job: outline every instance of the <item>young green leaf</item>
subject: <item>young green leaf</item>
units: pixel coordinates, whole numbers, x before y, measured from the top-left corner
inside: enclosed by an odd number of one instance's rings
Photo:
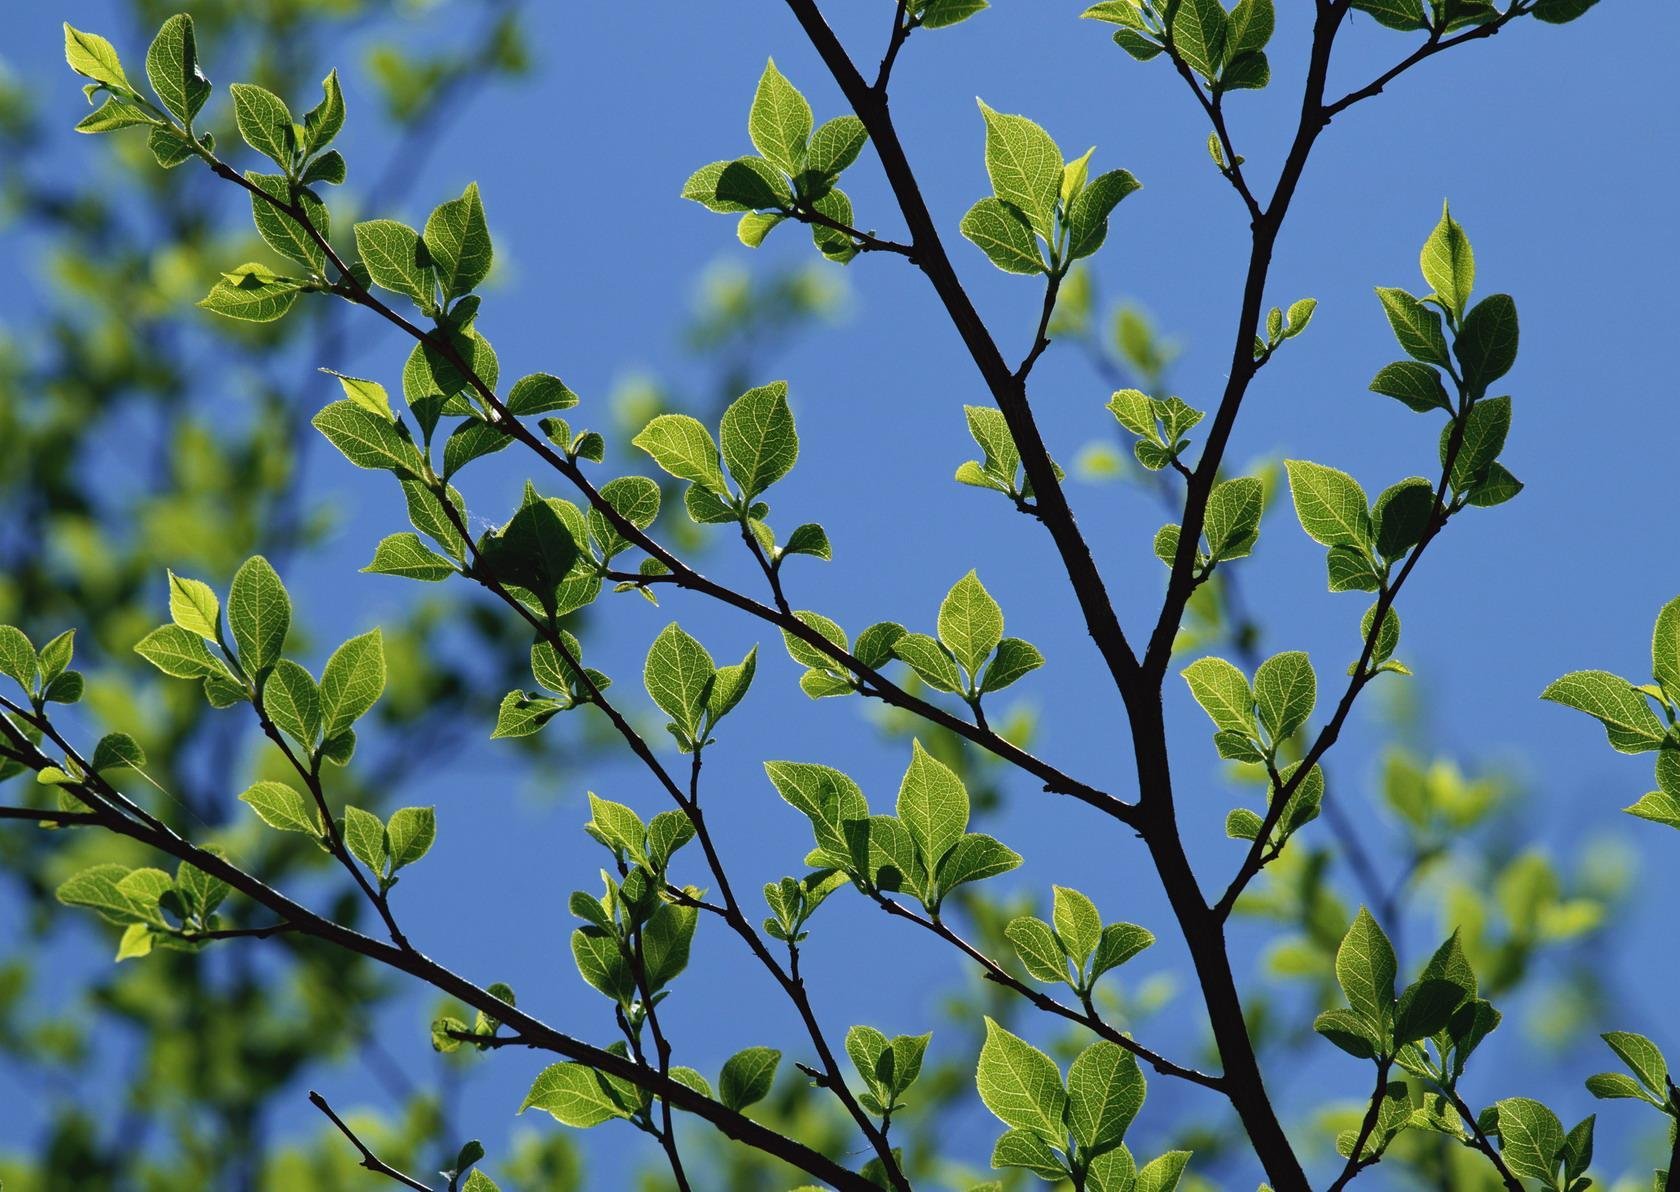
[[[996,197],[1020,211],[1034,230],[1047,240],[1053,235],[1053,216],[1059,197],[1064,157],[1055,142],[1044,129],[1026,117],[999,113],[979,101],[986,129],[985,156],[987,171]]]
[[[977,678],[981,666],[997,647],[1002,638],[1004,623],[1001,609],[971,570],[951,588],[941,603],[937,621],[939,639],[963,666],[972,678]]]
[[[746,500],[750,501],[788,473],[797,459],[799,443],[788,401],[786,381],[778,381],[748,390],[726,408],[720,423],[720,440],[723,458]]]
[[[1431,233],[1421,250],[1420,265],[1423,276],[1433,289],[1435,297],[1457,318],[1463,317],[1475,279],[1475,264],[1473,251],[1464,230],[1451,216],[1449,207],[1444,202],[1441,220]]]
[[[575,1128],[587,1128],[615,1118],[630,1118],[636,1106],[603,1075],[582,1063],[564,1062],[551,1065],[538,1074],[517,1111],[521,1113],[531,1107],[547,1112],[562,1124]]]
[[[770,1092],[781,1057],[781,1051],[767,1047],[753,1046],[737,1052],[726,1061],[720,1073],[718,1084],[719,1098],[727,1109],[739,1111],[763,1099]]]
[[[680,479],[688,480],[719,496],[729,496],[719,461],[719,451],[708,430],[697,420],[682,414],[665,414],[656,417],[631,441],[633,445],[648,453],[661,468]]]
[[[1018,274],[1032,274],[1046,272],[1046,266],[1031,227],[1018,209],[995,197],[989,196],[976,202],[964,216],[959,225],[962,234],[984,252],[994,265],[1007,272]]]
[[[644,669],[644,685],[656,704],[672,719],[684,742],[695,743],[706,711],[706,702],[715,680],[715,664],[704,646],[673,622],[656,637],[647,654]]]
[[[192,18],[185,14],[176,14],[165,21],[148,49],[146,63],[148,80],[166,109],[184,124],[189,125],[210,95],[212,85],[199,68]]]
[[[1397,965],[1393,948],[1384,932],[1367,910],[1362,907],[1341,942],[1335,958],[1335,976],[1353,1010],[1374,1026],[1387,1029],[1395,1002],[1394,987]]]
[[[767,63],[756,90],[749,114],[748,131],[755,148],[789,175],[798,174],[804,165],[813,122],[810,105],[803,96],[780,72],[771,58]]]
[[[1068,1122],[1075,1140],[1090,1154],[1100,1154],[1119,1146],[1145,1099],[1145,1081],[1134,1056],[1109,1040],[1099,1040],[1083,1051],[1072,1061],[1067,1074]]]
[[[375,219],[357,223],[353,230],[358,253],[372,280],[381,287],[410,298],[424,310],[430,310],[435,302],[435,283],[430,256],[418,232],[399,221],[388,219]]]
[[[477,182],[468,184],[461,197],[441,203],[428,218],[421,237],[446,301],[472,292],[488,275],[492,262],[493,250]]]
[[[323,829],[317,808],[306,796],[284,783],[273,781],[261,781],[254,784],[239,796],[240,800],[247,803],[265,823],[277,829],[302,832],[318,837],[322,835]]]
[[[290,170],[297,148],[294,133],[294,124],[289,110],[283,100],[264,88],[253,84],[235,83],[230,86],[236,123],[241,136],[251,148],[263,154],[285,169]]]
[[[1352,477],[1336,469],[1306,461],[1285,460],[1293,500],[1300,523],[1310,538],[1326,546],[1366,547],[1370,539],[1370,520],[1365,492]]]
[[[913,740],[912,759],[901,782],[896,811],[929,871],[933,870],[964,835],[970,814],[969,798],[966,788],[956,773],[928,753],[917,740]]]
[[[1060,1073],[1053,1060],[988,1017],[984,1018],[986,1037],[979,1056],[976,1085],[982,1101],[990,1111],[1008,1126],[1032,1132],[1053,1145],[1064,1145],[1066,1136],[1064,1121],[1067,1099]]]
[[[1261,663],[1255,673],[1253,688],[1261,722],[1274,742],[1289,738],[1306,722],[1316,703],[1316,676],[1306,653],[1292,651],[1278,654]]]
[[[376,703],[384,689],[386,678],[382,631],[376,628],[343,643],[329,658],[323,670],[320,686],[324,736],[330,740],[349,728]]]
[[[421,859],[431,847],[436,837],[435,808],[429,807],[403,807],[392,814],[386,826],[386,834],[393,872]]]
[[[1254,694],[1248,680],[1236,666],[1221,658],[1209,657],[1198,660],[1181,672],[1198,704],[1203,708],[1218,729],[1251,736],[1255,733]]]

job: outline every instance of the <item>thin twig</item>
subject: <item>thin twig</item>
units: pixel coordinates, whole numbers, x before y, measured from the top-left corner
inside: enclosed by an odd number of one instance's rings
[[[339,1116],[320,1093],[310,1090],[308,1100],[325,1115],[357,1150],[361,1156],[360,1166],[381,1175],[418,1192],[433,1192],[431,1187],[385,1162],[362,1141]]]

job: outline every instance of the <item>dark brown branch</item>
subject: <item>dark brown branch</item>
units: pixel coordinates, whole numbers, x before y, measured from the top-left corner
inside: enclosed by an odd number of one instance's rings
[[[1386,86],[1408,70],[1436,54],[1473,40],[1494,36],[1511,21],[1529,11],[1529,6],[1519,0],[1497,18],[1487,24],[1475,26],[1454,36],[1444,38],[1437,32],[1433,32],[1425,43],[1412,53],[1368,84],[1327,105],[1324,111],[1327,120],[1358,103],[1381,93]]]
[[[1471,1139],[1465,1144],[1485,1155],[1494,1167],[1508,1192],[1525,1192],[1525,1186],[1511,1171],[1496,1148],[1484,1132],[1470,1107],[1454,1089],[1445,1089],[1443,1093],[1470,1131]]]
[[[310,1090],[308,1100],[325,1115],[361,1155],[360,1166],[381,1175],[418,1192],[433,1192],[430,1186],[406,1174],[380,1159],[350,1128],[339,1116],[320,1093]]]
[[[1386,1057],[1378,1062],[1375,1089],[1343,1170],[1334,1183],[1329,1186],[1328,1192],[1340,1192],[1362,1171],[1380,1161],[1380,1152],[1365,1157],[1363,1152],[1379,1121],[1382,1107],[1386,1098],[1391,1060]]]
[[[1038,516],[1050,532],[1079,603],[1089,631],[1117,685],[1130,684],[1137,672],[1137,660],[1121,627],[1095,562],[1074,518],[1027,399],[1024,382],[1008,366],[952,266],[893,123],[885,99],[865,81],[813,0],[786,0],[789,8],[868,131],[907,225],[915,263],[929,279],[1003,415],[1030,479],[1039,509]]]
[[[871,896],[887,913],[913,922],[954,946],[980,966],[986,979],[1011,990],[1039,1009],[1085,1027],[1101,1038],[1116,1044],[1150,1065],[1158,1073],[1179,1078],[1216,1091],[1225,1091],[1222,1077],[1182,1066],[1149,1049],[1107,1023],[1096,1012],[1087,995],[1082,1009],[1072,1008],[1020,980],[940,920],[929,917],[876,891]]]

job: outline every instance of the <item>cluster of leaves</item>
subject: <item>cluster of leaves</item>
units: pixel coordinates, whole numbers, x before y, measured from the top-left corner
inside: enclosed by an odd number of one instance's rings
[[[1279,852],[1289,837],[1319,815],[1325,788],[1324,776],[1316,764],[1299,776],[1300,763],[1280,764],[1280,752],[1305,726],[1317,703],[1317,676],[1306,653],[1292,650],[1269,657],[1256,668],[1252,683],[1238,666],[1220,657],[1203,657],[1181,672],[1191,692],[1216,727],[1213,739],[1218,754],[1227,760],[1263,765],[1269,778],[1267,800],[1282,796],[1290,801],[1276,820],[1276,836],[1264,842],[1269,849]],[[1267,821],[1249,809],[1237,808],[1228,813],[1225,826],[1229,838],[1255,841]]]
[[[1240,0],[1227,11],[1218,0],[1105,0],[1085,10],[1081,16],[1117,26],[1114,38],[1117,45],[1138,61],[1148,61],[1165,52],[1201,77],[1216,95],[1228,90],[1264,88],[1270,80],[1270,66],[1265,50],[1276,25],[1272,0]]]
[[[1139,955],[1156,941],[1153,934],[1137,924],[1122,922],[1103,924],[1098,909],[1086,895],[1067,887],[1053,886],[1051,923],[1030,915],[1015,917],[1004,931],[1026,971],[1039,981],[1066,984],[1087,1004],[1097,979]]]
[[[1074,1187],[1099,1192],[1169,1192],[1177,1186],[1190,1156],[1186,1151],[1169,1152],[1140,1167],[1123,1140],[1145,1099],[1145,1080],[1134,1057],[1118,1045],[1103,1039],[1082,1050],[1071,1063],[1065,1078],[1052,1058],[986,1017],[986,1039],[980,1053],[977,1080],[981,1100],[1009,1129],[996,1141],[991,1160],[993,1168],[1023,1169],[1050,1183],[1071,1180]]]
[[[824,765],[783,761],[766,762],[765,770],[781,797],[811,820],[816,846],[805,858],[808,865],[845,874],[861,891],[879,897],[901,891],[916,897],[936,919],[944,899],[957,887],[1001,874],[1019,866],[1022,857],[989,835],[968,831],[971,801],[961,777],[914,741],[910,763],[900,784],[895,815],[871,814],[862,788],[841,771]]]
[[[1656,619],[1651,648],[1653,682],[1637,685],[1608,671],[1596,670],[1575,671],[1558,678],[1543,691],[1541,697],[1586,713],[1602,723],[1612,749],[1629,754],[1656,752],[1656,788],[1623,810],[1640,818],[1680,828],[1680,596],[1664,605]]]
[[[985,123],[985,164],[994,194],[976,202],[961,220],[961,230],[999,269],[1016,274],[1045,274],[1058,283],[1074,262],[1096,252],[1107,237],[1109,215],[1121,201],[1141,186],[1127,170],[1113,170],[1091,177],[1088,168],[1094,148],[1069,161],[1046,130],[1025,116],[998,113],[981,101],[980,107]]]
[[[995,407],[965,406],[964,413],[969,433],[983,453],[983,459],[966,461],[958,467],[954,477],[958,483],[1004,493],[1021,507],[1027,508],[1034,495],[1031,480],[1025,473],[1019,451],[1002,412]],[[1052,461],[1052,470],[1059,481],[1065,477],[1062,469]]]
[[[736,234],[744,245],[757,248],[777,225],[789,218],[809,224],[816,247],[829,259],[846,264],[860,251],[852,201],[838,186],[839,175],[855,162],[868,138],[863,123],[855,115],[841,115],[814,129],[811,105],[770,59],[761,77],[748,114],[748,134],[759,153],[704,165],[685,182],[681,196],[718,213],[741,213]]]
[[[736,524],[763,555],[770,575],[778,575],[786,557],[806,554],[826,561],[831,558],[831,545],[821,524],[801,523],[780,545],[768,524],[769,505],[758,498],[790,472],[798,458],[799,440],[784,380],[747,390],[727,407],[721,417],[717,438],[696,417],[672,412],[655,417],[630,441],[673,478],[687,482],[683,504],[696,524]]]

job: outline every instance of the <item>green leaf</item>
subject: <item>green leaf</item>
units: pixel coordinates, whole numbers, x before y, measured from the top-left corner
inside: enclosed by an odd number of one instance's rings
[[[1462,227],[1451,217],[1449,207],[1444,202],[1441,220],[1431,233],[1421,250],[1420,265],[1423,276],[1433,289],[1435,296],[1458,318],[1465,312],[1475,279],[1475,264],[1473,251]]]
[[[436,838],[435,808],[429,807],[405,807],[394,812],[387,823],[386,831],[393,872],[421,859],[431,847]]]
[[[320,686],[324,736],[330,740],[350,727],[373,706],[383,692],[386,681],[386,670],[381,631],[378,627],[343,643],[328,659],[323,670]]]
[[[992,1168],[1019,1168],[1031,1171],[1047,1181],[1060,1181],[1067,1177],[1067,1167],[1052,1147],[1040,1134],[1024,1129],[1010,1129],[997,1139],[990,1161]]]
[[[435,304],[435,282],[430,258],[418,232],[399,221],[388,219],[376,219],[356,223],[353,230],[358,254],[374,283],[390,291],[409,297],[423,310],[431,310]]]
[[[685,742],[695,743],[706,711],[706,702],[715,680],[715,664],[704,646],[673,622],[656,637],[647,654],[644,669],[644,684],[656,704],[672,719]]]
[[[1386,1030],[1395,1001],[1394,987],[1398,966],[1392,946],[1379,925],[1366,909],[1361,909],[1340,943],[1335,960],[1336,977],[1352,1009],[1372,1025]]]
[[[28,692],[33,693],[39,677],[39,665],[36,651],[27,636],[14,626],[0,624],[0,672],[12,678]]]
[[[831,177],[837,175],[855,161],[867,139],[867,133],[862,121],[853,115],[843,115],[828,121],[817,127],[811,136],[804,168],[810,172]]]
[[[966,833],[951,848],[937,868],[935,875],[934,890],[939,900],[960,885],[985,879],[1017,868],[1022,862],[1021,855],[984,833]]]
[[[557,700],[530,696],[521,691],[512,691],[504,697],[498,709],[497,720],[490,739],[497,739],[526,736],[536,733],[545,723],[566,706]]]
[[[1370,522],[1366,497],[1361,487],[1351,476],[1339,470],[1307,461],[1285,460],[1293,500],[1300,523],[1309,537],[1326,546],[1366,547],[1370,540]]]
[[[925,28],[943,28],[959,23],[986,9],[989,5],[988,0],[923,0],[920,8],[919,25]]]
[[[1422,8],[1421,0],[1352,0],[1352,7],[1373,16],[1379,24],[1402,31],[1424,29],[1428,24]]]
[[[1353,590],[1364,591],[1378,591],[1382,582],[1382,577],[1369,557],[1363,550],[1345,546],[1334,546],[1329,549],[1326,556],[1329,591],[1336,592]]]
[[[485,279],[491,267],[493,254],[492,244],[478,187],[476,182],[469,184],[459,198],[444,202],[434,209],[423,228],[422,241],[443,291],[445,301],[470,293]],[[428,283],[426,298],[431,297]]]
[[[1106,240],[1109,218],[1113,210],[1124,198],[1142,187],[1136,178],[1127,170],[1115,170],[1103,173],[1090,181],[1073,200],[1067,213],[1067,223],[1069,231],[1068,256],[1070,260],[1077,260],[1094,254]]]
[[[1634,1078],[1622,1073],[1607,1072],[1594,1075],[1588,1078],[1585,1083],[1589,1092],[1599,1099],[1636,1099],[1652,1103],[1650,1096]]]
[[[227,668],[210,654],[202,638],[176,625],[159,627],[145,636],[135,647],[135,652],[166,674],[182,678],[195,678],[227,675]]]
[[[1673,696],[1680,697],[1680,596],[1663,605],[1655,621],[1651,651],[1653,677]]]
[[[755,148],[789,175],[798,174],[804,165],[813,121],[810,105],[803,96],[779,71],[772,58],[767,64],[756,89],[749,114],[748,131]]]
[[[98,82],[126,90],[133,90],[127,80],[116,51],[109,41],[98,35],[77,30],[66,22],[63,26],[66,62],[74,71]]]
[[[988,174],[996,197],[1018,209],[1033,229],[1048,240],[1053,234],[1053,216],[1059,196],[1064,157],[1055,142],[1044,129],[1026,117],[999,113],[979,101],[986,128],[985,157]]]
[[[601,487],[601,495],[614,510],[638,529],[646,530],[658,516],[661,500],[660,488],[656,482],[642,476],[627,476],[613,479]],[[606,561],[629,548],[630,544],[600,511],[591,506],[586,515],[591,536]]]
[[[230,86],[236,123],[240,134],[250,147],[270,158],[284,169],[290,169],[297,148],[293,131],[294,125],[290,111],[282,99],[266,89],[253,84],[235,83]]]
[[[547,373],[535,373],[523,377],[514,383],[505,402],[508,412],[516,416],[531,415],[575,407],[580,399],[559,378]]]
[[[370,411],[355,402],[346,399],[330,403],[314,416],[311,424],[355,466],[371,470],[389,470],[400,476],[418,478],[425,474],[424,462],[414,444],[402,436],[393,422]]]
[[[291,620],[291,602],[281,579],[265,558],[259,555],[246,560],[236,572],[231,583],[228,601],[228,622],[244,666],[253,675],[272,665],[283,651]]]
[[[1255,672],[1253,688],[1261,722],[1275,743],[1293,735],[1306,721],[1316,704],[1317,689],[1315,673],[1306,653],[1293,651],[1278,654],[1261,663]]]
[[[1066,1133],[1063,1116],[1068,1102],[1060,1073],[1051,1058],[1011,1033],[985,1016],[986,1038],[980,1053],[977,1071],[977,1089],[985,1106],[1008,1126],[1030,1131],[1054,1145],[1064,1145]]]
[[[1273,0],[1240,0],[1230,12],[1227,27],[1227,40],[1228,56],[1233,60],[1240,55],[1263,50],[1270,40],[1275,28],[1275,14]],[[1292,310],[1290,321],[1295,322]]]
[[[726,1108],[738,1112],[759,1101],[769,1094],[782,1053],[770,1047],[752,1046],[737,1052],[726,1061],[721,1069],[718,1084],[719,1098]]]
[[[121,924],[139,922],[144,917],[130,896],[118,885],[130,873],[126,867],[115,864],[100,864],[78,872],[59,885],[56,890],[56,897],[62,904],[93,909],[108,921]]]
[[[253,221],[263,241],[281,255],[307,266],[313,274],[320,275],[326,271],[326,254],[310,228],[324,239],[330,234],[331,222],[327,209],[318,199],[301,188],[295,190],[284,176],[249,171],[244,176],[257,192],[250,195]],[[308,223],[300,222],[299,215]]]
[[[1098,976],[1122,965],[1154,944],[1155,936],[1143,927],[1129,923],[1115,923],[1104,926],[1091,965],[1090,978],[1093,982]]]
[[[389,855],[385,835],[385,826],[378,816],[352,805],[345,807],[342,830],[343,841],[351,854],[362,861],[376,876],[383,876]]]
[[[778,382],[748,390],[727,407],[720,422],[720,439],[723,458],[746,500],[756,497],[791,470],[798,456],[798,439],[787,397],[786,381]]]
[[[1250,554],[1257,539],[1264,508],[1264,487],[1259,479],[1252,477],[1239,477],[1216,484],[1210,492],[1204,522],[1204,530],[1213,558],[1223,561],[1244,557]]]
[[[555,609],[563,586],[580,557],[578,538],[585,534],[581,518],[572,507],[554,499],[542,498],[532,493],[500,532],[487,538],[481,548],[482,559],[499,580],[522,587],[533,593],[547,608]],[[573,515],[579,523],[576,534],[566,520]]]
[[[259,266],[246,265],[217,283],[197,305],[212,313],[248,322],[272,322],[284,316],[295,305],[301,284],[293,279],[276,277]]]
[[[1001,609],[977,578],[976,572],[971,570],[951,588],[941,603],[937,620],[939,639],[973,677],[977,677],[981,666],[1001,641],[1004,624]]]
[[[41,647],[38,659],[42,680],[49,685],[64,674],[73,657],[75,630],[71,629],[58,634]]]
[[[148,80],[166,109],[188,126],[211,94],[211,84],[199,68],[192,18],[185,14],[176,14],[165,21],[148,49],[146,63]]]
[[[313,678],[302,666],[288,659],[280,659],[269,673],[262,687],[263,706],[271,721],[311,751],[319,735],[322,719],[320,691]]]
[[[1370,391],[1396,398],[1415,411],[1424,412],[1434,409],[1451,410],[1451,402],[1437,370],[1417,361],[1402,361],[1386,365],[1369,384]]]
[[[1433,1036],[1446,1028],[1453,1013],[1466,998],[1463,989],[1452,981],[1424,979],[1404,989],[1398,1001],[1395,1014],[1395,1044],[1402,1045]]]
[[[377,546],[373,560],[361,570],[366,573],[386,574],[427,581],[441,581],[456,573],[456,568],[449,560],[429,549],[413,531],[386,536]]]
[[[758,157],[743,157],[738,159],[713,162],[694,172],[684,184],[681,197],[697,202],[716,213],[733,213],[760,210],[782,211],[792,205],[793,197],[784,180],[770,162]]]
[[[902,779],[895,809],[929,872],[935,871],[940,862],[965,833],[970,813],[968,793],[959,777],[925,750],[918,740],[913,740],[912,759]]]
[[[869,813],[866,797],[856,783],[841,771],[821,765],[770,760],[763,765],[767,775],[783,799],[810,819],[818,848],[834,859],[834,867],[843,867],[848,855],[844,824],[867,818]]]
[[[323,99],[304,116],[305,150],[312,154],[330,144],[342,128],[345,120],[346,111],[341,86],[335,69],[322,81]]]
[[[894,656],[909,665],[922,680],[939,691],[956,692],[963,690],[963,683],[955,662],[949,651],[933,638],[925,634],[905,633],[895,641],[892,648]]]
[[[1473,398],[1480,397],[1494,381],[1505,375],[1515,363],[1519,342],[1519,327],[1515,302],[1508,294],[1494,294],[1478,303],[1465,317],[1453,349],[1463,370],[1465,385]]]
[[[1380,555],[1389,562],[1398,559],[1420,541],[1435,510],[1434,486],[1427,480],[1420,477],[1411,477],[1392,486],[1379,495],[1372,512],[1375,544]]]
[[[647,982],[651,993],[656,993],[681,973],[688,963],[692,939],[698,921],[699,909],[672,903],[662,903],[655,911],[643,929],[642,942]]]
[[[375,381],[349,376],[324,367],[321,371],[337,378],[346,398],[370,413],[388,420],[395,420],[388,395],[383,385]]]
[[[91,764],[93,771],[102,772],[108,769],[125,767],[140,770],[146,765],[146,754],[133,737],[126,733],[116,732],[101,737],[96,745]]]
[[[1605,1042],[1639,1080],[1655,1097],[1665,1100],[1669,1097],[1669,1070],[1665,1057],[1651,1040],[1641,1035],[1629,1032],[1609,1032],[1601,1036]]]
[[[983,693],[1005,689],[1026,674],[1044,665],[1045,659],[1035,646],[1021,639],[1011,637],[1002,639],[998,644],[995,654],[980,679],[979,688]]]
[[[1145,1165],[1139,1171],[1130,1192],[1174,1192],[1191,1156],[1191,1151],[1174,1151],[1163,1154]]]
[[[277,829],[302,832],[317,837],[324,834],[317,807],[310,799],[285,783],[273,781],[261,781],[254,784],[239,796],[240,800],[247,803],[264,822]]]
[[[803,523],[792,530],[781,550],[784,555],[802,554],[828,560],[832,559],[832,548],[826,532],[819,523]]]
[[[783,630],[784,645],[793,660],[813,669],[833,670],[839,665],[819,648],[790,632]],[[806,610],[794,611],[794,618],[842,651],[847,647],[847,636],[838,624],[820,614]]]
[[[699,421],[687,415],[665,414],[656,417],[631,441],[633,445],[648,453],[660,467],[675,477],[693,482],[718,496],[727,497],[729,493],[719,462],[719,452],[708,431]]]
[[[95,134],[118,130],[123,128],[154,124],[154,119],[131,103],[109,96],[99,108],[85,116],[74,127],[74,131],[86,134]]]
[[[1011,921],[1004,932],[1029,974],[1041,981],[1063,983],[1069,982],[1067,958],[1050,926],[1041,920],[1031,916],[1022,916]]]
[[[1083,1051],[1072,1062],[1067,1074],[1068,1122],[1075,1140],[1090,1154],[1100,1154],[1119,1145],[1145,1099],[1145,1081],[1135,1058],[1117,1044],[1100,1039]]]
[[[751,647],[741,663],[719,667],[715,673],[715,679],[707,700],[707,716],[715,723],[735,708],[748,691],[756,672],[756,645]]]
[[[1588,670],[1569,673],[1556,680],[1542,692],[1541,698],[1562,704],[1593,716],[1603,724],[1612,747],[1622,753],[1642,753],[1660,748],[1664,735],[1664,728],[1644,696],[1627,680],[1605,671]]]
[[[1450,360],[1440,314],[1404,290],[1398,288],[1378,287],[1376,291],[1397,340],[1402,348],[1415,359],[1425,363],[1446,366]]]
[[[1033,274],[1046,272],[1041,251],[1030,226],[1017,209],[997,198],[988,196],[976,202],[964,216],[960,224],[961,233],[984,252],[994,265],[1007,272],[1018,274]]]
[[[1193,663],[1181,672],[1197,702],[1210,717],[1217,728],[1250,736],[1255,733],[1254,694],[1246,677],[1236,666],[1221,658],[1207,657]]]
[[[1320,1013],[1313,1022],[1314,1031],[1342,1050],[1358,1059],[1370,1059],[1375,1057],[1381,1045],[1377,1026],[1353,1010],[1333,1009]]]
[[[575,1128],[587,1128],[615,1118],[629,1118],[636,1108],[624,1099],[602,1074],[581,1063],[563,1062],[550,1065],[537,1076],[519,1107],[520,1114],[530,1107],[546,1111],[562,1124]]]
[[[1091,900],[1079,891],[1064,886],[1053,886],[1053,906],[1052,921],[1057,936],[1065,947],[1075,966],[1081,968],[1097,947],[1102,933],[1102,924],[1099,912]]]
[[[1521,1097],[1500,1099],[1494,1106],[1501,1156],[1513,1175],[1541,1180],[1548,1186],[1553,1186],[1558,1158],[1566,1140],[1563,1127],[1554,1113],[1537,1100]]]
[[[1228,23],[1228,15],[1218,0],[1181,0],[1173,17],[1172,40],[1174,48],[1189,66],[1209,81],[1213,81],[1225,59]]]

